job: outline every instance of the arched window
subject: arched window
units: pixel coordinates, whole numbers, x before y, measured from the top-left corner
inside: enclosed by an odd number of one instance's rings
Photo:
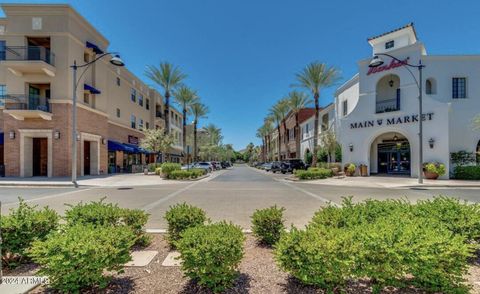
[[[436,94],[436,83],[434,79],[432,78],[428,78],[425,83],[425,93],[429,95],[434,94]]]
[[[397,75],[389,74],[383,77],[377,82],[376,89],[376,113],[382,113],[387,112],[396,111],[400,110],[400,79]]]

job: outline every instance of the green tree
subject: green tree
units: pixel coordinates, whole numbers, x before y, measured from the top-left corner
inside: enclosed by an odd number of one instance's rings
[[[187,114],[188,110],[194,103],[198,102],[198,97],[197,92],[184,85],[182,85],[175,90],[174,95],[175,100],[178,105],[182,108],[183,118],[183,148],[185,149],[187,145],[186,139],[187,133],[186,129],[187,121]]]
[[[194,138],[193,151],[193,160],[196,161],[198,160],[197,137],[197,131],[198,123],[199,119],[204,118],[206,118],[209,111],[207,106],[199,102],[196,102],[190,106],[190,114],[194,117],[193,124],[193,134]]]
[[[315,110],[314,141],[314,148],[312,161],[312,165],[315,166],[317,162],[318,139],[319,115],[319,105],[320,91],[335,84],[340,79],[340,72],[334,67],[328,67],[325,63],[313,62],[308,65],[300,72],[296,74],[296,78],[297,82],[294,86],[303,88],[309,90],[313,96],[315,104]]]
[[[313,102],[306,93],[297,91],[291,91],[288,96],[288,104],[289,108],[295,115],[295,124],[296,154],[298,158],[300,155],[300,135],[299,118],[299,114],[300,110],[306,107]]]
[[[166,154],[172,146],[174,142],[174,137],[170,134],[166,134],[163,128],[156,129],[143,129],[144,137],[140,141],[140,147],[145,149],[158,155],[159,153]]]
[[[330,127],[329,129],[323,132],[322,132],[320,137],[322,145],[325,149],[328,155],[328,161],[329,163],[336,160],[336,151],[338,143],[337,142],[335,133]]]
[[[286,135],[286,131],[285,118],[288,112],[288,100],[286,99],[282,99],[276,103],[270,110],[270,112],[269,116],[273,118],[273,119],[277,125],[278,137],[278,160],[282,159],[281,158],[281,124],[283,124],[285,132],[284,135],[284,142],[285,148],[287,155],[286,157],[288,158],[288,148],[287,141],[285,137]]]
[[[172,93],[176,88],[180,86],[183,81],[187,76],[181,72],[181,70],[170,63],[164,62],[160,63],[159,67],[151,66],[147,66],[145,74],[148,78],[158,85],[164,89],[165,105],[164,116],[165,122],[165,131],[167,134],[170,133],[170,98]]]

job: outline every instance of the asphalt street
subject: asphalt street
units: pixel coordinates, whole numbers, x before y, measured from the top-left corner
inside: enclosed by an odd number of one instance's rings
[[[186,202],[204,209],[213,221],[225,220],[233,222],[245,228],[250,228],[250,216],[256,209],[268,207],[275,204],[286,208],[285,217],[288,225],[303,226],[308,223],[314,213],[329,201],[340,205],[343,196],[354,196],[354,200],[359,201],[369,198],[379,199],[394,198],[404,198],[412,201],[429,198],[436,195],[444,195],[463,199],[474,202],[480,202],[480,188],[404,188],[400,189],[382,188],[364,188],[344,186],[329,186],[285,181],[285,175],[266,173],[244,166],[236,166],[232,169],[216,172],[210,177],[200,181],[171,184],[165,184],[156,186],[108,188],[78,188],[0,187],[0,199],[2,203],[2,213],[7,213],[9,208],[18,206],[18,197],[22,197],[29,203],[40,207],[48,206],[62,213],[68,208],[65,204],[74,204],[81,201],[86,202],[99,200],[104,196],[108,202],[117,203],[122,207],[143,209],[151,215],[147,227],[153,229],[166,229],[166,224],[163,217],[168,207],[176,203]]]

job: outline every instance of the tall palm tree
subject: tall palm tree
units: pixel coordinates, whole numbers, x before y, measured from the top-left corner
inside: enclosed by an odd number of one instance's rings
[[[221,141],[222,141],[223,137],[221,134],[221,128],[219,128],[215,125],[212,123],[209,124],[203,128],[208,134],[210,140],[209,144],[214,145],[220,145]]]
[[[264,121],[264,126],[263,124],[264,130],[265,140],[266,146],[267,158],[270,159],[270,152],[269,152],[271,144],[271,135],[274,130],[272,118],[267,116]]]
[[[265,138],[266,134],[265,131],[265,127],[263,124],[261,127],[257,129],[256,136],[258,138],[262,140],[261,150],[262,158],[265,162],[266,160],[266,143]]]
[[[286,99],[283,99],[279,101],[270,109],[270,115],[273,119],[277,125],[278,137],[278,160],[282,159],[281,158],[281,123],[285,124],[285,120],[285,118],[288,112],[288,104]],[[285,150],[287,151],[287,155],[288,157],[288,153],[287,148],[288,150],[287,141],[285,140],[286,130],[285,125],[284,126],[285,133],[283,142],[284,140]]]
[[[325,64],[326,63],[314,62],[306,66],[303,70],[296,74],[296,79],[298,84],[294,85],[308,90],[312,93],[314,99],[315,105],[314,144],[314,150],[312,160],[312,166],[316,166],[317,161],[319,116],[319,98],[321,89],[323,89],[333,85],[340,79],[340,71],[334,67],[330,67]]]
[[[306,93],[293,90],[288,95],[288,104],[289,108],[295,115],[295,135],[296,153],[297,159],[300,155],[300,139],[299,118],[299,114],[300,110],[304,108],[313,102]]]
[[[199,98],[196,92],[188,87],[184,85],[182,85],[176,89],[174,93],[175,102],[182,107],[183,119],[183,147],[185,151],[186,145],[186,140],[187,134],[186,130],[187,120],[187,112],[191,105],[197,102]]]
[[[176,87],[180,86],[182,82],[187,76],[181,72],[179,68],[167,62],[161,62],[159,67],[151,66],[147,66],[145,74],[148,78],[164,89],[165,105],[164,113],[165,125],[165,131],[168,135],[170,131],[170,98],[172,93]]]
[[[193,154],[193,160],[197,162],[197,151],[198,153],[197,146],[197,130],[198,122],[200,118],[205,118],[209,111],[207,106],[199,102],[195,102],[197,103],[192,104],[189,109],[190,113],[194,118],[193,122],[194,132]]]

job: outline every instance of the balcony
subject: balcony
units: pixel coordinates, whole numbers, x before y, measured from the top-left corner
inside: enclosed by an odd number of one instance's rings
[[[9,47],[4,47],[2,52],[0,50],[0,59],[15,76],[22,76],[25,74],[45,74],[54,78],[56,72],[55,63],[55,56],[48,47],[36,46],[11,46]]]
[[[400,109],[400,98],[394,98],[396,99],[391,99],[376,101],[376,113],[384,113],[388,112],[399,111]]]
[[[8,95],[0,96],[0,107],[4,107],[4,113],[11,115],[14,118],[18,120],[23,120],[33,118],[40,118],[46,120],[52,120],[52,115],[49,100],[49,98],[44,97],[37,95]]]

